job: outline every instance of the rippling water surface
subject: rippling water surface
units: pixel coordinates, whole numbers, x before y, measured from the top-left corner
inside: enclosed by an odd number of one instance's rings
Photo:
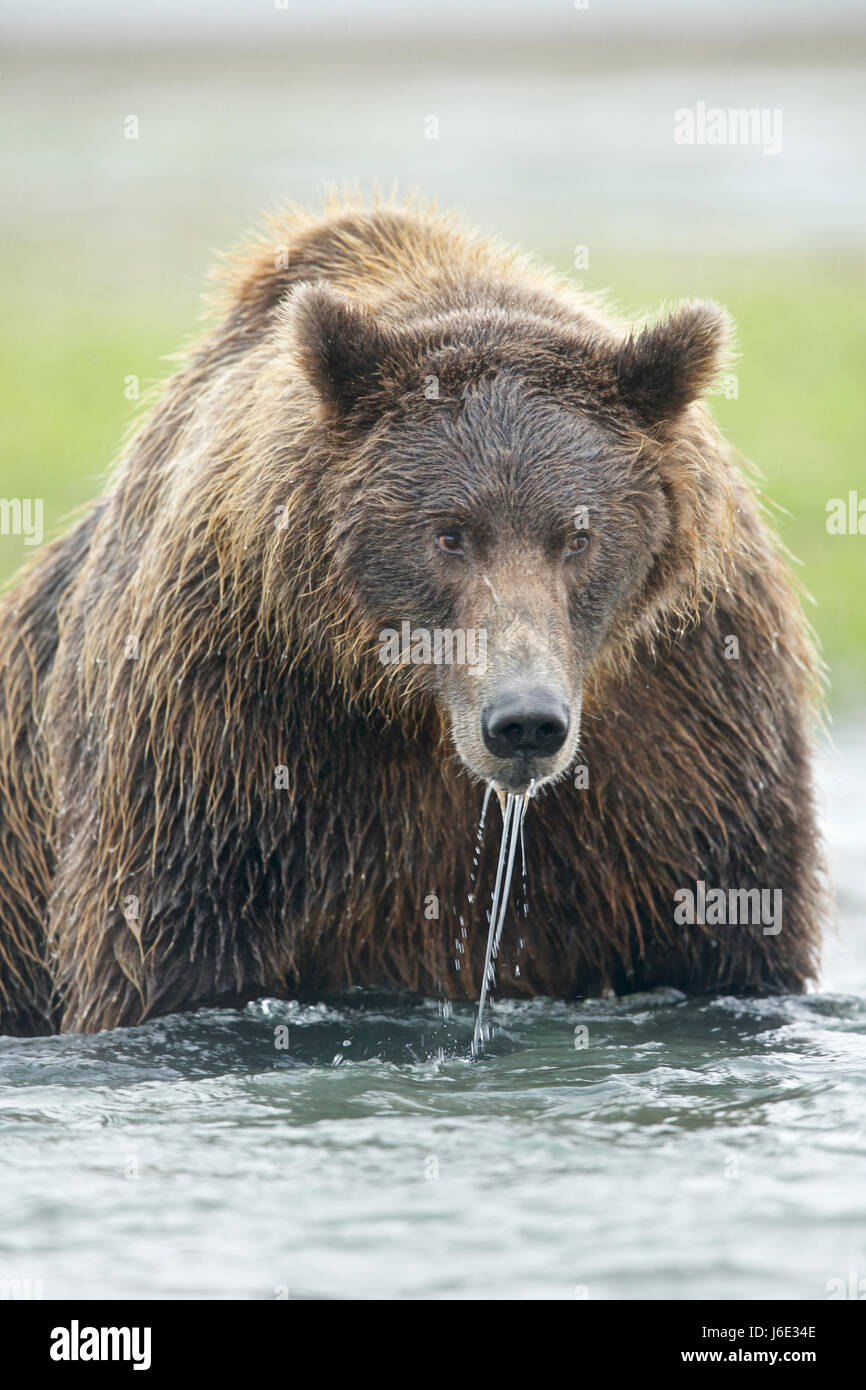
[[[360,993],[319,1006],[261,1000],[240,1012],[216,1010],[95,1036],[0,1041],[0,1277],[41,1280],[44,1296],[334,1298],[826,1298],[829,1279],[866,1278],[863,1147],[866,1128],[866,897],[861,876],[866,739],[849,736],[825,764],[823,777],[840,904],[840,939],[831,941],[821,991],[798,999],[693,1001],[671,990],[607,1001],[493,1003],[494,1036],[481,1060],[470,1061],[474,1009]],[[288,1047],[275,1047],[275,1030],[285,1025]]]

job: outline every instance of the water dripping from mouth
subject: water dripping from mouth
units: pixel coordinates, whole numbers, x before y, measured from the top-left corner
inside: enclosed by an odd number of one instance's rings
[[[478,869],[483,841],[488,804],[493,791],[493,783],[488,783],[485,793],[480,820],[476,832],[476,845],[473,855],[473,865],[470,877],[472,884],[476,883]],[[475,899],[475,892],[470,890],[467,896],[468,902],[473,903]]]
[[[503,811],[502,835],[494,889],[489,917],[489,929],[484,969],[472,1046],[472,1056],[477,1057],[483,1050],[483,1015],[489,987],[494,983],[494,962],[498,956],[502,930],[507,909],[518,841],[523,845],[523,823],[529,801],[533,794],[534,780],[525,794],[500,794]],[[485,813],[490,791],[489,787],[483,804]],[[525,856],[524,852],[524,881],[525,885]]]

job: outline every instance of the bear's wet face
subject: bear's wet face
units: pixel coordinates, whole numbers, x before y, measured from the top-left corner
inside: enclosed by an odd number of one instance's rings
[[[639,460],[615,434],[578,412],[564,408],[506,373],[468,388],[458,409],[444,403],[415,419],[404,416],[369,439],[374,484],[358,486],[341,512],[335,539],[340,571],[347,577],[373,631],[391,635],[392,647],[381,657],[431,691],[447,714],[456,751],[471,774],[512,792],[561,776],[578,752],[583,679],[611,630],[639,592],[669,534],[670,520],[663,490],[649,460]]]
[[[347,460],[339,479],[332,542],[338,569],[370,631],[382,634],[381,660],[429,691],[446,713],[457,753],[470,774],[516,793],[562,776],[578,753],[583,685],[600,653],[642,608],[649,577],[675,543],[675,522],[647,429],[676,415],[704,388],[718,362],[723,326],[711,306],[694,306],[655,329],[623,342],[583,342],[532,317],[460,310],[402,328],[378,323],[369,313],[322,286],[308,286],[296,298],[295,338],[307,376],[320,392],[326,426],[334,431]]]

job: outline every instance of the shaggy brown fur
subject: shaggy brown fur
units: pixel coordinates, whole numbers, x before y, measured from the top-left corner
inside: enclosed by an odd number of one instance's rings
[[[492,674],[544,668],[582,716],[578,761],[589,768],[589,788],[577,789],[552,760],[526,821],[530,918],[506,929],[498,986],[505,993],[571,996],[668,984],[691,990],[800,990],[815,970],[821,908],[808,741],[816,694],[816,660],[780,555],[698,396],[721,364],[725,323],[713,306],[687,306],[670,321],[635,335],[591,300],[427,207],[336,200],[319,219],[292,210],[223,270],[220,326],[193,349],[138,431],[106,495],[78,527],[43,551],[2,602],[0,632],[0,1032],[96,1031],[199,1005],[367,984],[456,996],[477,991],[487,933],[483,902],[467,903],[482,779],[496,776],[476,731],[479,700],[466,673],[381,664],[376,634],[406,618],[431,627],[489,626]],[[783,889],[783,928],[676,926],[673,893],[701,878],[711,886]],[[588,499],[594,534],[588,555],[561,561],[570,516]],[[472,545],[462,556],[443,556],[435,534],[459,523]],[[724,659],[729,634],[739,638],[739,660]],[[439,919],[424,917],[428,894],[442,904]],[[490,877],[490,845],[478,881]]]

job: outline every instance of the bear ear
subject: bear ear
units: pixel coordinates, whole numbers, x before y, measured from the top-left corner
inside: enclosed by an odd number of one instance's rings
[[[616,354],[615,371],[618,394],[645,423],[651,425],[674,417],[709,388],[725,360],[729,338],[729,318],[721,307],[711,302],[694,302],[683,305],[668,319],[629,338]]]
[[[327,405],[340,413],[348,413],[373,392],[381,373],[381,367],[390,343],[390,336],[367,309],[341,293],[324,280],[300,284],[288,301],[287,310],[301,366]]]

